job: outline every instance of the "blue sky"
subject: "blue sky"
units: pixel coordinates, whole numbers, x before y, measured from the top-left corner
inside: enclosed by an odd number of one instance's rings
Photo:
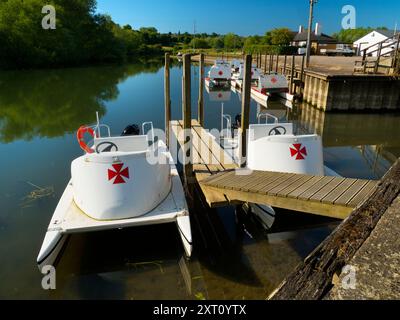
[[[251,1],[225,0],[149,0],[145,1],[131,0],[98,0],[98,12],[110,14],[115,21],[120,24],[130,24],[136,29],[147,26],[154,26],[161,32],[193,32],[193,25],[195,20],[198,34],[204,32],[208,33],[215,32],[223,34],[233,32],[243,36],[257,34],[264,34],[268,30],[278,27],[288,27],[294,30],[298,30],[299,25],[307,25],[309,0],[255,0]],[[393,29],[397,20],[400,29],[400,0],[349,0],[345,1],[339,0],[318,0],[315,9],[315,21],[322,24],[324,33],[330,34],[341,29],[341,21],[343,16],[341,12],[344,5],[353,5],[357,11],[357,27],[368,26],[384,26]]]

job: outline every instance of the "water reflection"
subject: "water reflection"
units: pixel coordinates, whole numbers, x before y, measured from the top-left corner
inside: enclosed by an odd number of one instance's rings
[[[299,131],[304,132],[315,132],[323,137],[323,143],[326,150],[326,157],[327,161],[337,163],[337,167],[340,167],[343,175],[353,177],[379,179],[385,174],[400,155],[400,131],[397,129],[400,122],[400,113],[362,113],[358,114],[338,113],[325,113],[306,104],[304,104],[298,107],[298,114],[296,122]]]
[[[37,71],[11,72],[0,72],[0,142],[9,143],[19,139],[30,140],[35,137],[48,138],[60,137],[67,133],[73,132],[83,124],[95,122],[95,112],[98,111],[102,117],[106,112],[105,102],[116,100],[119,94],[118,84],[133,76],[138,75],[143,72],[157,72],[161,65],[161,61],[156,61],[141,64],[133,65],[103,67]]]

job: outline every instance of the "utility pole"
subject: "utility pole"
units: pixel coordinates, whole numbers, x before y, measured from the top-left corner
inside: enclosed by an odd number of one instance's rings
[[[193,31],[194,31],[193,35],[193,39],[195,39],[196,38],[197,28],[196,20],[194,20],[193,27]],[[195,44],[195,40],[193,40],[193,51],[194,53],[196,49]]]
[[[309,0],[310,2],[310,10],[309,17],[308,32],[307,43],[306,62],[306,67],[309,67],[310,62],[311,50],[311,39],[313,23],[313,14],[314,4],[318,3],[317,2],[317,0]]]

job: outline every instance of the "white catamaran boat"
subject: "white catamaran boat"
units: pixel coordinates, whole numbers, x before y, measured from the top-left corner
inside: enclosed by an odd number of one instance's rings
[[[324,165],[322,138],[316,134],[304,135],[298,135],[294,134],[294,130],[293,123],[280,123],[278,118],[266,112],[258,112],[258,124],[250,124],[247,145],[247,170],[268,171],[286,173],[304,174],[320,176],[338,176],[338,174]],[[236,130],[240,125],[240,115],[236,116],[235,122],[233,126],[230,115],[222,114],[222,134],[220,138],[222,147],[239,163],[239,137]],[[252,203],[244,206],[244,208],[247,212],[251,212],[257,216],[267,230],[274,224],[275,217],[275,210],[270,206],[260,205]],[[273,119],[273,123],[269,123],[269,119]],[[264,118],[266,123],[261,123]]]
[[[267,104],[269,98],[274,96],[278,96],[290,102],[293,102],[295,96],[289,93],[289,84],[285,76],[280,74],[274,73],[265,75],[261,73],[257,81],[257,85],[252,87],[251,92],[252,98],[257,101],[263,105]]]
[[[205,78],[205,83],[207,87],[224,87],[229,86],[229,82],[231,78],[231,68],[230,64],[222,60],[216,60],[214,65],[213,65],[208,73],[208,77]]]
[[[241,62],[239,68],[236,68],[232,75],[231,84],[231,86],[238,89],[242,89],[244,74],[244,64],[242,63]],[[256,65],[253,65],[252,68],[251,73],[253,85],[256,83],[261,75],[261,70],[256,67]]]
[[[217,88],[211,88],[207,86],[206,85],[206,90],[209,95],[210,101],[217,102],[221,102],[230,101],[231,99],[232,92],[230,88],[221,88],[215,87]]]
[[[72,162],[71,169],[72,177],[62,196],[51,220],[37,259],[39,267],[54,264],[65,242],[70,234],[90,232],[166,223],[176,223],[187,258],[191,256],[192,250],[192,238],[189,212],[180,178],[169,151],[162,141],[154,142],[154,132],[152,123],[143,123],[141,135],[139,127],[135,125],[127,127],[121,137],[111,137],[109,127],[98,123],[96,127],[84,126],[80,128],[77,135],[79,143],[85,154]],[[87,132],[94,138],[94,147],[88,147],[83,138]],[[106,128],[108,132],[108,137],[101,137],[101,128]],[[144,132],[149,126],[152,140]]]

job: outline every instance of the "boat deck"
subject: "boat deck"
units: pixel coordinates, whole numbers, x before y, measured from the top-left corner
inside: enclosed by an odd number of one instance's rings
[[[165,200],[155,209],[149,213],[141,217],[129,219],[110,221],[103,221],[92,219],[81,211],[77,206],[73,200],[73,192],[71,182],[68,186],[63,197],[69,206],[64,216],[55,215],[52,220],[48,231],[60,231],[64,234],[69,234],[85,232],[91,232],[126,228],[138,226],[143,226],[157,224],[171,223],[176,222],[178,218],[188,216],[188,210],[183,191],[179,175],[173,164],[171,173],[172,175],[172,187],[171,191]]]
[[[239,167],[234,161],[232,157],[223,149],[210,133],[205,130],[198,122],[197,120],[192,120],[192,136],[193,148],[192,152],[193,162],[193,167],[195,178],[198,183],[209,177],[216,174]],[[215,193],[205,188],[202,188],[204,195],[211,207],[222,207],[228,205],[230,201],[221,193]],[[172,134],[171,141],[176,140],[181,147],[184,143],[184,138],[182,121],[171,121],[170,125]]]

